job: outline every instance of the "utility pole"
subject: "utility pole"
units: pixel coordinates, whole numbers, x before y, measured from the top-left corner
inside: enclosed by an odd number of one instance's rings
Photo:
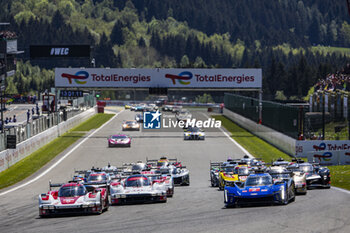
[[[4,62],[2,68],[0,62],[0,98],[1,104],[0,102],[1,114],[1,133],[4,133],[4,128],[3,111],[4,109],[3,100],[4,102],[3,98],[5,85],[5,81],[7,73],[7,60],[6,56],[7,50],[7,45],[2,48],[5,50],[1,51],[0,52],[0,59],[3,58]],[[10,24],[8,23],[1,23],[0,21],[0,26],[6,26]],[[1,44],[1,40],[0,42]],[[1,49],[1,45],[0,47]]]
[[[322,94],[322,140],[325,140],[325,96],[326,95]]]

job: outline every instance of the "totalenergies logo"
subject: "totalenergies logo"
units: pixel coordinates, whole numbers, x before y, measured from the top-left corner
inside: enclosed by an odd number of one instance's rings
[[[318,158],[320,163],[322,160],[325,161],[330,161],[332,156],[332,153],[330,152],[326,152],[322,155],[315,154],[314,157],[314,158]]]
[[[313,148],[317,151],[325,150],[326,148],[326,144],[324,143],[322,143],[318,146],[314,145]]]
[[[177,79],[179,83],[183,85],[189,85],[190,83],[190,81],[185,81],[188,80],[192,79],[193,75],[192,73],[188,71],[183,71],[185,72],[181,72],[179,75],[167,74],[165,76],[166,78],[170,78],[175,86],[176,82]]]
[[[74,80],[76,84],[86,84],[87,81],[81,81],[79,80],[84,80],[88,79],[89,75],[89,73],[85,71],[79,71],[73,75],[65,73],[64,72],[61,76],[64,78],[67,78],[69,82],[69,84],[72,84],[72,80]]]

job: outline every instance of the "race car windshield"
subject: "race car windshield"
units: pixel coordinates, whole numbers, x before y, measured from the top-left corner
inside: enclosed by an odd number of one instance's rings
[[[240,169],[236,169],[238,170],[236,171],[238,175],[248,175],[249,173],[249,169],[247,168],[238,168]]]
[[[270,174],[273,178],[278,179],[285,179],[290,178],[290,175],[286,173],[274,173]]]
[[[194,128],[190,128],[189,131],[194,132],[200,132],[200,129],[195,127]]]
[[[293,167],[289,167],[287,168],[289,171],[296,172],[302,171],[301,168],[294,166]]]
[[[158,161],[157,164],[158,167],[161,167],[167,163],[164,161]]]
[[[246,181],[245,185],[248,186],[260,186],[271,185],[272,183],[272,177],[270,176],[249,176]]]
[[[275,165],[280,166],[278,165],[285,166],[286,166],[290,163],[286,161],[277,161],[273,163]]]
[[[106,175],[90,175],[88,179],[88,182],[95,181],[105,181],[106,179]]]
[[[124,135],[115,135],[111,137],[113,138],[111,139],[125,139],[128,137]]]
[[[313,169],[312,165],[300,165],[300,169],[301,167],[302,171],[307,172],[312,172],[313,170]]]
[[[58,196],[61,197],[68,197],[81,196],[86,194],[87,192],[85,187],[83,186],[65,186],[67,187],[62,187],[59,189]]]
[[[235,167],[227,167],[225,168],[224,169],[225,173],[233,173],[235,169],[233,168]]]
[[[127,188],[128,187],[136,187],[149,186],[150,184],[149,180],[145,177],[130,177],[132,178],[128,178],[125,184]]]
[[[140,165],[133,165],[132,168],[133,171],[139,171],[143,170],[143,167]]]

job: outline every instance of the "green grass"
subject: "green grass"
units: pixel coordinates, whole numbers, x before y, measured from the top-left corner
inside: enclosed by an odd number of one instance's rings
[[[221,120],[223,126],[231,133],[231,137],[247,150],[249,153],[258,158],[262,158],[266,162],[270,162],[277,159],[281,157],[289,161],[291,158],[289,155],[279,150],[275,147],[249,132],[242,128],[226,117],[221,115],[214,115],[213,117],[217,120]]]
[[[337,166],[328,166],[331,172],[331,184],[334,186],[345,189],[350,190],[350,165],[341,165]]]
[[[77,131],[89,131],[96,128],[100,127],[104,123],[108,121],[115,114],[97,114],[87,120],[71,130],[60,137],[55,139],[51,142],[41,148],[12,166],[8,169],[0,173],[0,189],[10,186],[26,178],[34,173],[78,140],[86,134],[82,132],[77,133]]]
[[[83,123],[76,127],[71,131],[89,131],[93,129],[98,128],[112,117],[115,114],[96,114]]]
[[[331,122],[325,125],[325,140],[348,140],[348,123],[347,121],[343,121],[341,122]],[[335,132],[335,126],[344,126],[344,128],[342,128],[340,132],[336,133]],[[323,134],[322,133],[322,129],[319,129],[316,134],[319,135]]]

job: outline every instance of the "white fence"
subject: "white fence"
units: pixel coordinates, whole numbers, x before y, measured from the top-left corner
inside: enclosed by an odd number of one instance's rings
[[[62,122],[57,125],[46,130],[18,144],[16,149],[8,149],[0,152],[0,172],[8,168],[37,150],[67,131],[81,123],[96,113],[96,108],[92,108],[79,114],[71,118],[66,121]]]

